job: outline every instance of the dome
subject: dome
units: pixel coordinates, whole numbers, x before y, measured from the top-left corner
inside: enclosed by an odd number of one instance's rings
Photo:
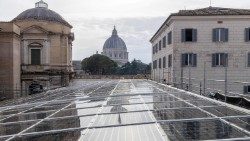
[[[126,49],[125,50],[127,49],[126,46],[125,42],[118,36],[116,28],[114,26],[114,29],[112,33],[112,36],[106,40],[104,44],[103,49],[115,49],[113,48],[120,49],[124,49],[122,50]]]
[[[73,27],[68,23],[68,22],[64,20],[62,16],[61,16],[57,13],[49,9],[47,3],[46,3],[41,0],[35,4],[35,8],[29,9],[25,11],[20,14],[15,18],[12,21],[16,22],[15,21],[32,20],[45,21],[56,22],[62,24],[71,28]]]

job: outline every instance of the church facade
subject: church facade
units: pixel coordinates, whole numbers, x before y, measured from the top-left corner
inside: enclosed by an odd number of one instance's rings
[[[121,66],[127,63],[128,61],[128,54],[126,45],[122,38],[119,37],[117,31],[115,27],[114,28],[111,37],[106,40],[104,44],[103,49],[102,55],[104,55],[108,57],[114,61],[117,62],[118,65]]]
[[[14,90],[28,91],[30,85],[35,82],[41,84],[44,88],[48,88],[57,83],[62,86],[68,85],[70,76],[73,72],[72,61],[72,43],[74,39],[74,34],[71,32],[72,26],[57,13],[47,8],[49,5],[41,0],[35,4],[35,8],[33,8],[26,10],[20,14],[10,22],[0,22],[0,60],[0,89],[5,91],[5,94],[0,95],[9,98],[19,97],[20,96],[11,92]]]

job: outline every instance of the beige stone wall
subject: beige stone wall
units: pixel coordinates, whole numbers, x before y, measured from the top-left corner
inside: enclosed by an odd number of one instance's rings
[[[72,55],[69,55],[72,53],[71,48],[71,46],[69,42],[69,36],[71,32],[71,28],[57,23],[52,22],[30,21],[17,21],[16,24],[21,27],[21,32],[22,32],[31,27],[35,25],[35,26],[40,27],[45,30],[46,34],[23,34],[23,38],[24,37],[28,39],[36,39],[47,40],[49,43],[48,47],[49,49],[49,62],[45,65],[49,65],[62,66],[60,65],[71,66],[72,64]]]
[[[167,56],[170,52],[174,52],[173,60],[173,74],[176,79],[176,83],[180,83],[181,71],[181,53],[197,53],[197,67],[193,68],[183,68],[183,77],[188,78],[190,73],[190,77],[192,78],[191,83],[198,85],[201,82],[203,86],[204,70],[204,62],[206,62],[206,66],[205,70],[207,82],[206,87],[214,89],[220,89],[224,92],[224,82],[215,82],[209,81],[209,79],[224,80],[225,78],[225,68],[221,67],[211,67],[212,56],[210,55],[213,53],[228,53],[229,57],[228,77],[227,78],[229,83],[228,87],[228,91],[236,93],[243,93],[243,86],[250,84],[246,84],[232,83],[236,81],[249,82],[250,78],[250,69],[247,65],[247,53],[250,52],[250,43],[244,41],[245,35],[245,28],[250,27],[250,16],[220,16],[214,17],[173,17],[171,20],[170,27],[164,27],[160,33],[153,41],[152,46],[160,40],[170,29],[173,33],[173,42],[172,47],[164,49],[159,52],[153,56],[153,60],[157,59],[165,55]],[[216,43],[212,42],[212,29],[221,27],[229,29],[229,42],[223,43]],[[198,41],[193,43],[181,43],[181,29],[185,28],[194,28],[198,30]],[[156,68],[155,73],[155,77],[152,79],[159,81],[163,77],[161,76],[163,69]],[[216,21],[224,21],[221,25]],[[184,82],[188,83],[188,79],[184,79]],[[193,89],[197,89],[197,87],[193,85]]]
[[[15,97],[14,93],[10,91],[14,90],[20,90],[20,37],[19,39],[20,32],[19,28],[14,24],[10,22],[0,22],[0,29],[1,27],[0,36],[0,89],[2,92],[0,96],[3,96],[7,98],[11,98]]]

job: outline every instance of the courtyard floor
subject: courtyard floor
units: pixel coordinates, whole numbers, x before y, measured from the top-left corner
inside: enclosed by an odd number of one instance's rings
[[[0,105],[0,140],[26,141],[72,141],[76,140],[97,141],[152,141],[171,140],[175,141],[198,140],[250,140],[250,111],[248,110],[206,98],[202,96],[145,80],[81,80],[74,81],[70,86],[49,91],[43,94],[39,94],[24,98],[11,101]]]

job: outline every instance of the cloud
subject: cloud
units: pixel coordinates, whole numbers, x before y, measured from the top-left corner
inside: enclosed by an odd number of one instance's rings
[[[151,50],[149,40],[152,35],[153,35],[170,13],[178,12],[181,9],[193,9],[207,7],[209,6],[209,0],[135,0],[70,0],[72,1],[64,0],[43,0],[49,4],[49,8],[55,11],[61,15],[70,23],[75,27],[73,28],[76,37],[73,48],[73,59],[82,59],[98,51],[101,51],[105,41],[110,35],[114,24],[118,27],[119,34],[126,42],[130,55],[130,59],[140,59],[145,62],[151,62]],[[0,0],[0,21],[10,21],[20,13],[25,10],[34,7],[35,3],[40,0]],[[232,0],[212,0],[212,6],[220,7],[243,8],[250,8],[250,0],[242,0],[238,1]]]
[[[75,25],[74,30],[76,37],[77,42],[74,42],[74,47],[73,51],[74,55],[74,59],[80,60],[93,54],[97,51],[101,52],[105,40],[109,38],[113,29],[113,26],[116,25],[118,31],[118,35],[124,40],[130,53],[129,56],[130,60],[139,59],[147,63],[151,62],[151,50],[149,40],[160,25],[156,23],[162,23],[165,19],[162,17],[149,18],[141,17],[135,18],[124,18],[116,19],[118,18],[113,19],[107,18],[101,19],[97,18],[85,19],[80,19],[73,21],[73,25]],[[81,46],[86,45],[88,46]]]

